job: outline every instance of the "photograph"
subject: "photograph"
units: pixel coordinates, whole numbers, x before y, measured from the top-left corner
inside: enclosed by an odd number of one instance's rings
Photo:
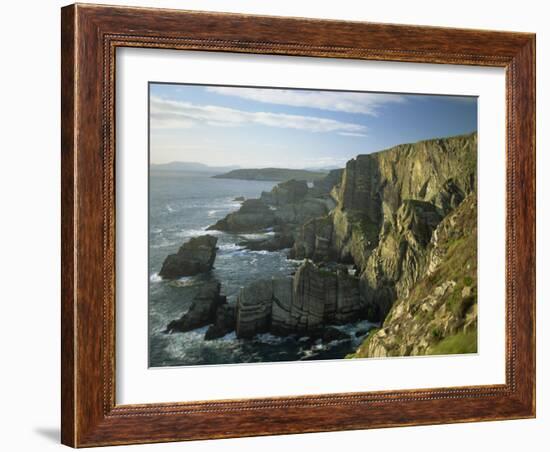
[[[439,95],[149,82],[149,214],[148,251],[149,367],[402,357],[422,355],[457,355],[477,352],[477,143],[478,101],[476,96]]]

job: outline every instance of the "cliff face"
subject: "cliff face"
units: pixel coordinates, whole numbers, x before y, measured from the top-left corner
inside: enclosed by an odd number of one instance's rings
[[[427,247],[427,256],[421,267],[423,276],[406,296],[399,299],[394,303],[380,330],[371,333],[352,357],[378,357],[429,354],[472,353],[477,351],[476,333],[477,329],[477,206],[475,193],[472,193],[451,213],[436,228]]]
[[[303,225],[294,245],[291,256],[297,258],[310,258],[317,261],[337,260],[341,262],[353,263],[359,268],[361,295],[368,305],[370,320],[382,321],[396,299],[407,295],[420,276],[427,253],[427,246],[435,229],[442,219],[457,207],[467,195],[476,189],[477,134],[470,135],[424,141],[418,143],[401,145],[381,152],[360,156],[348,162],[342,175],[341,182],[332,189],[332,196],[337,202],[336,207],[325,217],[312,220]]]
[[[397,146],[388,150],[358,157],[348,162],[345,169],[333,171],[310,187],[306,182],[292,180],[279,184],[260,198],[244,201],[239,211],[232,213],[210,228],[229,232],[260,231],[272,226],[276,236],[242,245],[252,249],[278,250],[292,246],[289,258],[305,259],[294,276],[259,280],[241,289],[235,304],[226,304],[218,294],[197,300],[188,314],[168,327],[169,331],[188,328],[188,323],[197,324],[212,323],[205,337],[212,340],[234,330],[238,338],[250,338],[261,333],[319,338],[325,341],[342,338],[343,333],[331,326],[357,322],[362,319],[381,323],[381,328],[370,334],[352,357],[374,357],[473,352],[477,351],[477,213],[476,188],[477,134],[473,134]]]
[[[248,338],[260,333],[270,332],[282,336],[292,334],[311,336],[317,334],[329,325],[349,323],[363,317],[364,306],[359,294],[359,280],[348,272],[347,268],[343,266],[331,268],[317,266],[310,261],[304,261],[294,276],[256,281],[250,285],[241,289],[236,304],[236,322],[235,327],[238,338]]]

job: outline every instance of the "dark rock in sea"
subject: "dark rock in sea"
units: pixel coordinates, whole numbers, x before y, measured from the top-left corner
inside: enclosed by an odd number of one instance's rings
[[[255,239],[245,240],[238,243],[238,245],[246,248],[253,251],[276,251],[291,248],[294,242],[294,237],[290,234],[275,234],[275,236],[261,239]]]
[[[246,198],[243,196],[238,196],[233,199],[233,201],[238,202],[244,202]]]
[[[360,329],[355,332],[355,337],[360,337],[365,335],[369,332],[368,331],[367,329]]]
[[[166,328],[165,333],[184,332],[199,328],[215,322],[217,319],[217,313],[220,307],[226,304],[226,297],[220,294],[220,283],[216,281],[212,281],[204,284],[200,289],[198,294],[195,298],[188,310],[181,318],[170,322]]]
[[[323,343],[329,343],[334,341],[338,341],[349,340],[351,339],[350,335],[334,327],[328,327],[323,330],[321,337]]]
[[[217,238],[210,235],[205,235],[193,238],[181,246],[177,253],[169,255],[165,260],[159,273],[160,276],[167,279],[173,279],[185,276],[191,276],[211,270],[215,261]]]
[[[209,327],[205,334],[205,340],[211,340],[219,338],[224,336],[229,333],[235,329],[235,305],[229,304],[224,304],[219,306],[216,312],[215,316],[215,320],[214,324]]]
[[[273,226],[275,222],[275,216],[273,211],[265,203],[258,199],[248,199],[243,202],[239,210],[228,215],[213,225],[208,227],[208,230],[216,230],[235,233],[256,232]]]

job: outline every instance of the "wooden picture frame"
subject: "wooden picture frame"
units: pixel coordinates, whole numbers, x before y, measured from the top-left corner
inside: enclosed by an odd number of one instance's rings
[[[535,417],[535,38],[534,34],[351,22],[75,4],[62,8],[62,369],[62,443],[76,447],[188,440],[492,420],[528,418]],[[140,405],[116,405],[115,400],[115,117],[115,50],[119,47],[136,47],[338,58],[503,67],[506,71],[506,383],[501,385],[336,394],[202,402],[180,402]]]

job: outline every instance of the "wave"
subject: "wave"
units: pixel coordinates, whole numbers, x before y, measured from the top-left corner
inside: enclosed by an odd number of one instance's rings
[[[243,234],[239,234],[239,238],[240,237],[247,240],[258,240],[267,238],[275,235],[275,232],[271,231],[268,231],[256,233]]]
[[[157,243],[152,244],[150,243],[149,247],[153,249],[165,248],[174,246],[176,243],[163,238],[162,240]]]
[[[219,231],[207,231],[207,226],[204,227],[199,229],[195,228],[196,229],[185,229],[175,232],[174,235],[178,237],[182,237],[184,238],[191,237],[195,237],[208,234],[209,235],[219,235],[223,232]]]
[[[189,287],[194,285],[198,283],[199,282],[196,277],[192,276],[185,276],[187,277],[182,277],[178,279],[171,282],[171,285],[178,287]]]
[[[223,244],[218,247],[220,251],[241,251],[245,250],[245,248],[234,243],[231,243],[227,244]]]
[[[153,282],[157,283],[162,281],[164,279],[156,272],[150,276],[150,281]]]
[[[287,338],[289,337],[284,337],[276,336],[270,333],[262,333],[264,334],[259,334],[255,336],[254,340],[261,343],[266,344],[274,345],[279,344],[289,339]]]

